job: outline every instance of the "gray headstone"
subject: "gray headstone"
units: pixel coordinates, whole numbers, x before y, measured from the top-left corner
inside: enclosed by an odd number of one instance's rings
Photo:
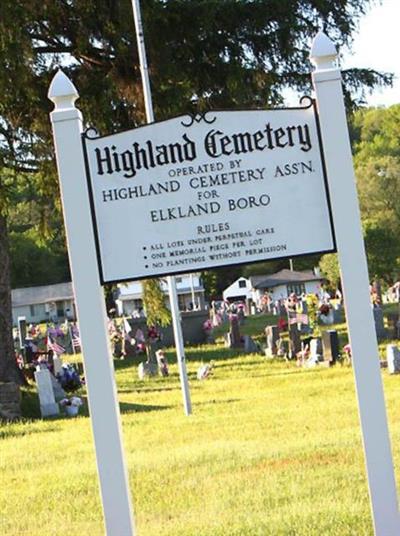
[[[386,337],[386,331],[384,327],[384,324],[383,311],[381,307],[373,307],[373,313],[375,324],[376,334],[378,339],[381,339]]]
[[[267,326],[265,329],[266,336],[267,350],[266,355],[272,357],[277,355],[277,342],[279,338],[279,330],[278,326],[274,325],[276,326]]]
[[[50,377],[53,389],[54,397],[57,402],[61,400],[66,397],[66,393],[57,379],[54,375],[50,373]]]
[[[339,356],[339,343],[338,334],[336,330],[327,330],[322,333],[322,344],[324,360],[330,362],[335,363]]]
[[[340,306],[339,310],[338,308],[334,308],[332,311],[333,315],[333,323],[336,324],[341,322],[342,320],[342,314],[341,312],[342,310],[340,304],[337,304]]]
[[[396,345],[388,344],[386,347],[386,352],[388,371],[391,375],[392,374],[400,373],[400,351],[397,347]]]
[[[301,350],[301,344],[300,333],[298,329],[296,324],[292,324],[290,325],[289,326],[289,358],[293,359],[297,357],[297,355]]]
[[[257,345],[251,337],[252,336],[246,335],[244,335],[244,351],[247,353],[254,353],[258,352],[258,347]]]
[[[233,314],[231,314],[229,319],[230,325],[230,329],[229,333],[230,337],[230,347],[233,348],[237,348],[242,346],[239,325],[239,320],[237,315]]]
[[[145,362],[143,362],[139,364],[138,369],[138,376],[141,381],[147,377],[155,376],[158,375],[158,367],[157,363]]]
[[[53,388],[50,371],[46,368],[36,370],[34,374],[39,396],[40,406],[41,413],[42,417],[57,415],[60,413],[59,407],[55,400]]]

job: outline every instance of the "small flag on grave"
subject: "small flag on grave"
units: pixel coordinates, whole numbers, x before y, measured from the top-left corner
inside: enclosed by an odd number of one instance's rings
[[[60,345],[54,340],[53,341],[50,335],[48,335],[47,338],[47,349],[52,351],[58,355],[59,355],[65,352],[65,348],[64,348]]]
[[[81,345],[81,341],[79,336],[73,335],[72,336],[71,340],[73,348],[75,349],[79,347],[80,349]]]

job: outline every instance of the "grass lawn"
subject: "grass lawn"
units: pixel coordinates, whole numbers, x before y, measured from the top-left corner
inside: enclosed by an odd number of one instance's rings
[[[292,362],[266,360],[260,355],[244,355],[217,344],[186,349],[194,414],[189,418],[184,416],[177,367],[170,364],[171,376],[142,382],[137,379],[136,365],[140,360],[115,361],[124,437],[138,536],[264,536],[268,535],[319,536],[373,535],[364,467],[352,368],[339,365],[330,369],[300,369]],[[1,536],[82,536],[99,536],[104,533],[90,423],[87,412],[75,419],[61,418],[44,421],[38,418],[38,404],[34,389],[27,389],[24,398],[25,411],[31,418],[19,423],[3,425],[1,429],[0,473],[1,477],[0,500]],[[385,369],[383,375],[395,464],[399,468],[400,444],[399,376],[390,376]],[[214,375],[203,383],[195,378],[199,364],[213,359],[215,363]],[[260,335],[267,321],[259,316],[248,322],[242,331]],[[168,353],[169,363],[175,361],[172,350]]]

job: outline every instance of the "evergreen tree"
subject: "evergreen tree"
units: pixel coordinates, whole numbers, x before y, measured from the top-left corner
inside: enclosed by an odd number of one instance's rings
[[[53,222],[53,228],[48,230],[54,237],[61,223],[58,217],[60,208],[48,116],[51,106],[47,99],[47,90],[56,66],[62,66],[74,81],[81,95],[80,105],[86,121],[104,133],[133,127],[144,122],[141,82],[130,0],[3,0],[0,4],[0,63],[2,70],[0,81],[0,255],[2,266],[0,288],[0,341],[10,341],[9,331],[11,323],[8,233],[8,218],[11,195],[18,180],[35,183],[35,194],[43,216],[42,223]],[[309,48],[311,39],[321,27],[339,46],[349,44],[358,19],[370,4],[370,0],[182,0],[146,0],[142,6],[156,117],[161,119],[192,110],[194,100],[197,109],[271,106],[282,102],[282,88],[289,86],[302,92],[309,92]],[[347,98],[352,93],[359,101],[365,88],[390,81],[390,76],[369,70],[351,70],[344,73]],[[12,345],[0,344],[0,380],[10,378],[3,363],[12,361]]]

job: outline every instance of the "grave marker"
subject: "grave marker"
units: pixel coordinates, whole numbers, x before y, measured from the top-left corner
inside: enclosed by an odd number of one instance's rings
[[[392,374],[400,373],[400,351],[397,347],[396,345],[388,344],[386,347],[386,352],[388,371],[391,375]]]
[[[324,360],[331,363],[335,363],[339,357],[339,343],[338,334],[336,330],[327,330],[322,333],[322,340],[323,354]]]
[[[34,374],[39,396],[40,405],[40,409],[42,417],[46,417],[58,415],[60,411],[57,403],[56,403],[50,371],[46,368],[42,368],[35,371]]]

